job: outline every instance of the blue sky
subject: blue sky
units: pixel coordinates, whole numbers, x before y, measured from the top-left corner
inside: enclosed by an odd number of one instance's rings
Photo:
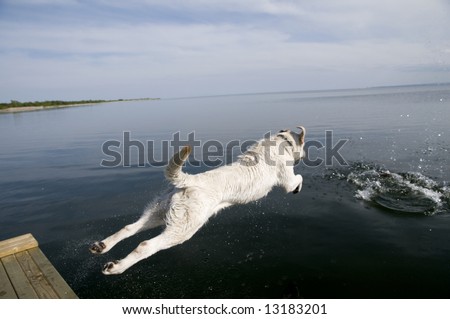
[[[0,0],[0,101],[18,100],[22,101],[58,99],[70,100],[83,99],[107,99],[153,97],[176,97],[261,92],[331,89],[442,82],[450,82],[450,4],[447,0],[222,0],[177,0],[173,1],[137,0]]]

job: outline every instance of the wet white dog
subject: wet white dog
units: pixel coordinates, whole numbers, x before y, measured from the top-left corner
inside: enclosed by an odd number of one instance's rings
[[[191,152],[191,147],[185,147],[171,159],[164,173],[173,186],[169,192],[154,201],[144,212],[140,219],[134,223],[126,226],[116,233],[99,242],[94,243],[90,248],[91,252],[97,254],[106,253],[120,241],[141,231],[163,225],[166,225],[161,234],[149,240],[141,242],[135,250],[122,260],[105,263],[103,270],[103,274],[120,274],[136,263],[160,251],[182,243],[191,238],[205,223],[212,216],[224,208],[236,204],[244,204],[261,198],[267,195],[274,186],[281,186],[288,192],[298,193],[301,189],[303,178],[299,175],[294,175],[294,164],[304,157],[305,131],[304,127],[299,126],[300,133],[284,130],[273,136],[261,140],[252,146],[235,162],[230,165],[224,166],[196,175],[190,175],[182,172],[182,167]]]

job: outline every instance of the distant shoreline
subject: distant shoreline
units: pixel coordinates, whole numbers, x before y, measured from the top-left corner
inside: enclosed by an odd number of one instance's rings
[[[46,110],[53,109],[70,107],[81,106],[85,106],[97,104],[101,104],[99,103],[89,103],[85,104],[70,104],[64,105],[44,106],[31,106],[13,107],[2,109],[0,109],[0,113],[13,113],[26,112],[42,110]],[[107,102],[103,102],[101,103],[105,103]]]
[[[136,101],[153,100],[158,100],[161,98],[138,98],[136,99],[128,99],[106,100],[93,100],[71,101],[48,101],[26,102],[11,101],[11,103],[0,103],[0,113],[9,113],[26,112],[44,110],[63,108],[81,106],[86,106],[105,103],[118,102]]]

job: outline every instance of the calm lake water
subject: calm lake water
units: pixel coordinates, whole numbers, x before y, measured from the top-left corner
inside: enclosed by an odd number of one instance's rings
[[[314,92],[300,92],[125,102],[14,114],[0,114],[0,240],[30,232],[37,238],[43,250],[80,298],[279,298],[283,297],[330,298],[450,298],[450,85],[439,85]],[[120,276],[103,276],[100,269],[106,261],[123,258],[141,241],[156,235],[161,230],[151,230],[124,241],[105,255],[93,256],[88,251],[89,244],[105,237],[138,218],[146,205],[167,186],[160,163],[164,161],[163,141],[172,141],[176,132],[184,141],[191,132],[204,145],[207,141],[216,140],[225,147],[228,142],[260,139],[268,131],[276,132],[303,124],[307,129],[308,153],[311,165],[299,164],[295,169],[304,176],[303,190],[295,196],[276,189],[259,202],[228,208],[212,219],[190,241],[145,259]],[[130,147],[129,166],[125,157],[117,167],[101,167],[102,160],[112,161],[115,156],[102,153],[102,146],[109,141],[119,141],[122,146],[108,149],[124,155],[124,131],[130,140],[142,143],[145,152],[138,157],[138,146]],[[346,140],[339,153],[348,165],[342,165],[335,159],[328,165],[316,160],[327,157],[340,140]],[[194,173],[210,169],[199,150],[198,157],[203,165],[190,165],[184,170]],[[237,156],[236,152],[221,159],[228,160]],[[328,130],[334,140],[325,138]]]

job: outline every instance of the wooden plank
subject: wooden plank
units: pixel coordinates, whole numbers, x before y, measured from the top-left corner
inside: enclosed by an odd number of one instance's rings
[[[29,251],[23,251],[15,254],[16,258],[20,265],[23,271],[27,277],[34,290],[40,299],[57,299],[59,298],[57,294],[49,283],[28,252]]]
[[[38,243],[34,237],[30,234],[26,234],[21,236],[20,236],[6,240],[0,242],[0,258],[22,251],[33,248],[38,246]]]
[[[36,264],[40,269],[50,284],[56,292],[61,299],[78,299],[77,295],[73,291],[43,253],[39,248],[34,248],[27,251],[33,259]]]
[[[18,298],[11,283],[1,260],[0,261],[0,299],[16,299]]]
[[[31,299],[38,298],[38,297],[27,277],[23,271],[15,256],[16,255],[10,255],[2,258],[2,262],[4,266],[10,280],[18,297],[18,298]]]

